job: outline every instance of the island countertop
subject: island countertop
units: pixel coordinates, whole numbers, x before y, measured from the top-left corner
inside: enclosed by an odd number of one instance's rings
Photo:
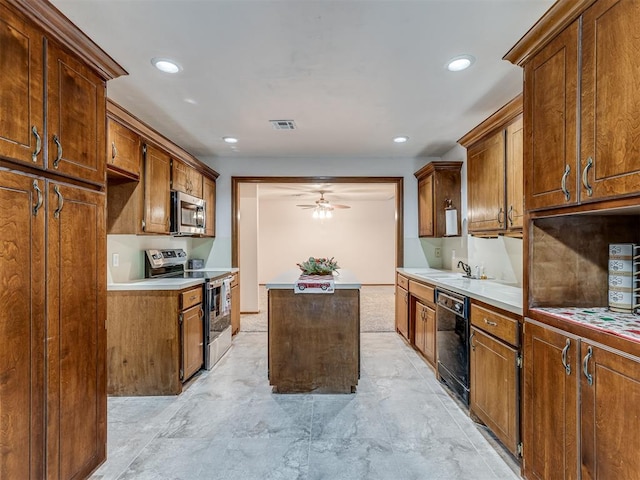
[[[293,268],[280,274],[266,284],[266,289],[293,289],[295,283],[301,275],[301,270],[297,268]],[[335,289],[360,289],[361,283],[350,270],[340,269],[332,276],[335,283]]]

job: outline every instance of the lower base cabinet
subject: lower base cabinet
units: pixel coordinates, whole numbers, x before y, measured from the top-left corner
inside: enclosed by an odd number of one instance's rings
[[[416,301],[415,308],[415,317],[414,321],[415,329],[415,346],[433,366],[436,362],[436,338],[435,309]]]
[[[640,479],[640,358],[625,353],[528,319],[525,326],[525,371],[524,394],[525,428],[523,474],[528,479]]]
[[[241,318],[240,303],[240,292],[238,278],[238,274],[234,273],[232,277],[231,284],[231,289],[230,293],[231,297],[231,320],[232,334],[234,335],[240,332],[241,327],[240,322]]]
[[[402,335],[405,339],[409,340],[409,293],[404,289],[399,286],[396,286],[395,297],[395,323],[396,331]]]

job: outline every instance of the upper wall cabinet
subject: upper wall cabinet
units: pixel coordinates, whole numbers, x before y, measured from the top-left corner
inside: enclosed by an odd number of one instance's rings
[[[461,183],[460,174],[462,162],[433,162],[426,165],[414,174],[418,181],[418,221],[419,237],[446,237],[445,208],[449,201],[453,207],[459,210],[461,201]],[[457,222],[457,232],[460,232],[459,216]]]
[[[458,141],[467,149],[467,191],[468,233],[485,236],[493,236],[499,234],[519,236],[522,231],[522,221],[524,208],[522,199],[523,183],[522,167],[523,163],[522,148],[523,125],[522,120],[522,97],[518,96]]]
[[[640,194],[640,123],[638,119],[640,96],[637,80],[640,76],[640,62],[630,61],[640,49],[640,37],[636,34],[640,8],[640,2],[633,0],[619,0],[579,1],[561,0],[509,51],[505,58],[524,67],[525,143],[525,201],[528,210],[538,210],[614,199]]]
[[[107,119],[108,130],[107,153],[107,173],[109,177],[138,180],[140,176],[142,150],[141,139],[138,134],[112,118]]]
[[[199,198],[203,199],[203,192],[202,175],[195,169],[178,160],[173,160],[171,167],[171,186],[173,190],[180,191]]]

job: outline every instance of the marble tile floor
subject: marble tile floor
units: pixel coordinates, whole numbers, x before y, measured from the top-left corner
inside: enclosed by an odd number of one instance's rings
[[[90,479],[135,479],[316,480],[361,480],[518,479],[517,466],[491,439],[482,428],[476,425],[442,387],[429,367],[396,333],[362,333],[361,338],[361,376],[357,393],[344,395],[312,394],[281,395],[272,393],[267,378],[267,333],[243,333],[237,335],[230,350],[211,371],[202,373],[181,396],[173,397],[110,397],[108,403],[108,459]]]

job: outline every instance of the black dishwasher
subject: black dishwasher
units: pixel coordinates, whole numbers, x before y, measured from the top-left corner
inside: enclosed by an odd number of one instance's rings
[[[469,382],[470,372],[469,337],[470,331],[468,310],[469,306],[468,298],[460,294],[445,290],[439,289],[436,292],[436,332],[437,354],[438,358],[437,365],[438,376],[441,382],[451,390],[468,406],[469,402]]]

